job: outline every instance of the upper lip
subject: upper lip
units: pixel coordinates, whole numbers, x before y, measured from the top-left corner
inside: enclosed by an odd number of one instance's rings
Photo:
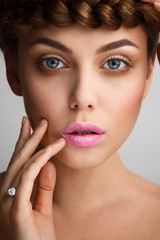
[[[94,132],[98,134],[104,134],[104,131],[94,124],[92,123],[87,123],[75,122],[71,124],[66,128],[64,129],[62,133],[66,134],[70,134],[74,132],[78,132],[89,131]]]

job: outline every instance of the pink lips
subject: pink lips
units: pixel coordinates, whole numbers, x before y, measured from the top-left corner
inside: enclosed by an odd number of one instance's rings
[[[95,125],[91,123],[85,123],[75,122],[63,130],[62,134],[65,139],[71,144],[78,147],[90,147],[95,145],[100,141],[104,134],[104,133],[100,128]]]

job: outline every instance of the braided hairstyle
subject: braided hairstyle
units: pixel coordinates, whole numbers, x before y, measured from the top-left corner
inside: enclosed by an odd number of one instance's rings
[[[11,51],[16,48],[19,37],[30,33],[36,29],[52,24],[58,27],[66,27],[74,24],[78,24],[86,28],[91,29],[97,28],[103,25],[111,29],[115,30],[119,29],[122,24],[126,27],[133,28],[139,25],[143,25],[148,37],[148,55],[150,56],[155,52],[158,39],[158,35],[160,31],[160,13],[157,12],[151,4],[142,2],[139,0],[32,0],[0,0],[0,48],[3,50],[8,47]]]

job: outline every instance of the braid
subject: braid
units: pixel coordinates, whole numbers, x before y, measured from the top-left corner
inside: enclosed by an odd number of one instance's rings
[[[160,14],[153,8],[152,4],[142,2],[139,0],[32,0],[0,0],[0,47],[3,48],[6,43],[13,45],[22,34],[27,34],[36,29],[42,27],[52,24],[58,27],[65,27],[74,24],[78,24],[86,28],[97,28],[103,25],[111,29],[118,29],[122,24],[127,27],[132,28],[143,24],[147,30],[153,33],[160,31]]]

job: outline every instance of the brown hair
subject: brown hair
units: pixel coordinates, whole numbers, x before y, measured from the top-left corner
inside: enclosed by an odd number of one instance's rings
[[[148,54],[150,58],[155,53],[158,41],[158,37],[160,30],[160,14],[153,8],[152,4],[142,2],[138,0],[36,0],[32,1],[28,0],[0,0],[0,48],[3,50],[8,47],[13,52],[16,48],[19,37],[28,34],[36,29],[47,26],[49,23],[59,27],[65,27],[77,23],[86,28],[97,28],[103,25],[112,29],[118,29],[122,24],[127,27],[133,28],[139,25],[143,25],[148,37]]]

